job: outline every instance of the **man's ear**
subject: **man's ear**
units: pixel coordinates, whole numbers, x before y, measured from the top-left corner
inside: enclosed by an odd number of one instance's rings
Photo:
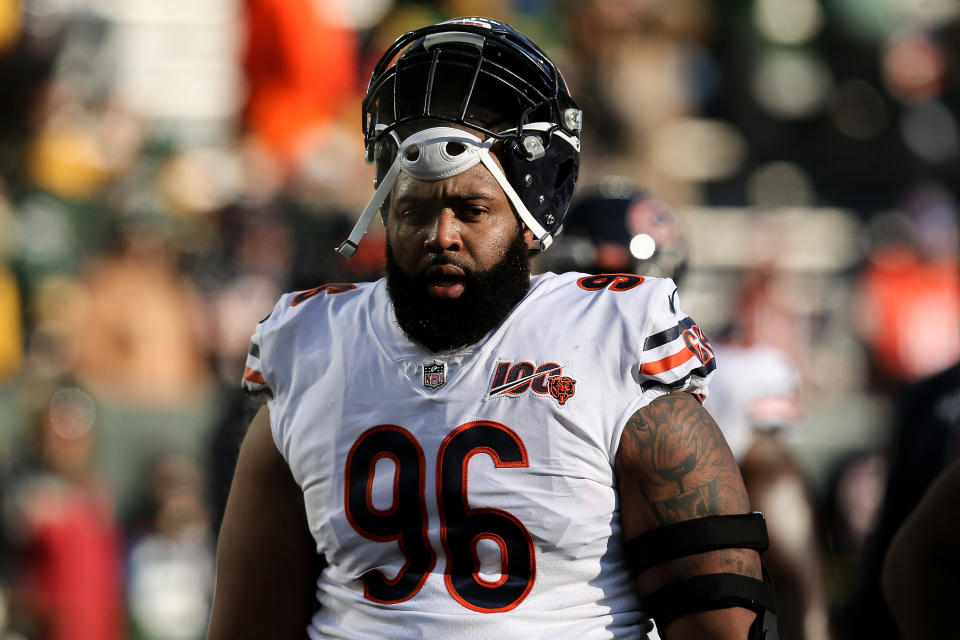
[[[524,225],[523,228],[523,237],[526,244],[529,249],[533,250],[536,240],[533,231]]]

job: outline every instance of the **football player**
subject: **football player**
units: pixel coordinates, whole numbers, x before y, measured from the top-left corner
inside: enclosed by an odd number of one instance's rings
[[[243,385],[267,404],[252,422],[241,450],[219,540],[217,587],[209,633],[210,640],[246,638],[653,638],[680,639],[774,638],[773,592],[764,580],[758,552],[767,545],[763,518],[752,512],[735,460],[712,419],[700,405],[716,363],[708,339],[681,309],[672,280],[624,275],[530,274],[530,255],[548,247],[560,229],[577,180],[581,115],[558,70],[534,43],[505,24],[484,18],[460,18],[404,34],[387,50],[373,72],[362,108],[367,160],[376,164],[378,187],[339,254],[349,258],[378,210],[386,226],[387,278],[366,284],[334,283],[285,295],[254,332]]]

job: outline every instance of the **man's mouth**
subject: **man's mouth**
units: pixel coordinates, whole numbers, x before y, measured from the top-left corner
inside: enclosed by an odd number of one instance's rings
[[[441,299],[451,299],[458,298],[463,292],[465,288],[466,274],[461,268],[451,264],[440,264],[429,267],[424,274],[428,293],[432,298]]]

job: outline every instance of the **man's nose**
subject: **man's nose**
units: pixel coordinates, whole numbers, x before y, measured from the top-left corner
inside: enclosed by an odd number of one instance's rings
[[[428,253],[441,253],[445,251],[459,251],[462,247],[462,241],[460,233],[460,222],[453,211],[448,208],[440,211],[434,220],[433,225],[428,231],[424,246]]]

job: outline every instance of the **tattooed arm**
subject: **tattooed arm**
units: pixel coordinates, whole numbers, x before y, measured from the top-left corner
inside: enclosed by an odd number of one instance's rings
[[[736,462],[715,422],[695,397],[688,393],[679,392],[660,397],[636,412],[627,423],[620,441],[615,463],[620,500],[621,520],[624,539],[630,540],[643,533],[667,524],[710,515],[740,514],[750,512],[750,503]],[[667,584],[697,575],[711,573],[737,573],[758,579],[762,578],[758,552],[744,549],[725,549],[683,557],[657,565],[637,576],[638,593],[644,597]],[[744,607],[714,610],[684,615],[659,632],[663,640],[744,640],[756,614]]]

